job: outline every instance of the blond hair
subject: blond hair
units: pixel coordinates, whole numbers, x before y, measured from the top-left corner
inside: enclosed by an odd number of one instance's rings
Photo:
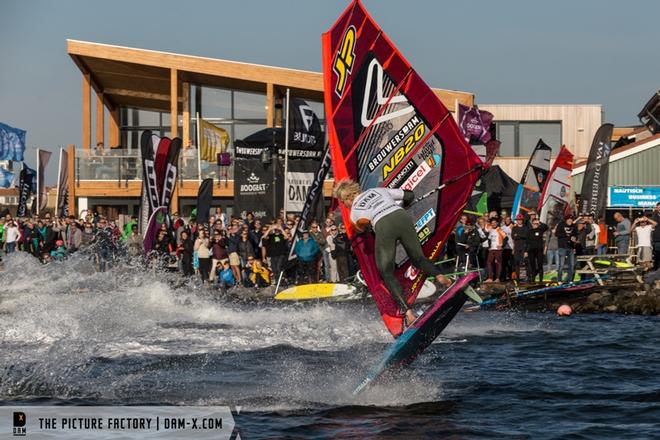
[[[339,182],[336,186],[334,192],[335,196],[339,201],[343,202],[352,196],[358,195],[361,191],[360,185],[356,182],[350,179],[344,179]]]

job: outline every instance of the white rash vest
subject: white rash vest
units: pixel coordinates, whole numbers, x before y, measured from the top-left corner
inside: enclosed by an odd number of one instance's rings
[[[352,223],[356,224],[360,224],[367,220],[374,228],[378,221],[386,215],[402,208],[404,193],[403,189],[373,188],[362,193],[355,198],[352,205],[350,218]]]

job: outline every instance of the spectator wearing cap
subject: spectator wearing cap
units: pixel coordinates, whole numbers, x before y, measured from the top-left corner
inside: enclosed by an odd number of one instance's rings
[[[630,220],[624,217],[619,211],[614,214],[614,219],[617,223],[616,227],[614,233],[613,231],[615,245],[617,248],[617,254],[628,254],[629,250],[630,241],[631,225]]]
[[[64,241],[60,239],[56,240],[54,249],[50,251],[50,255],[54,260],[63,261],[66,256],[66,249],[64,245]]]
[[[573,221],[573,215],[567,215],[564,220],[558,223],[555,229],[555,233],[558,241],[558,254],[559,258],[557,279],[559,283],[563,283],[563,273],[565,267],[567,271],[567,275],[566,282],[572,282],[574,277],[575,263],[575,248],[577,241],[577,228]]]
[[[513,244],[513,272],[516,279],[522,280],[521,273],[521,269],[524,264],[525,258],[527,251],[527,242],[529,238],[529,228],[525,223],[524,214],[517,214],[515,224],[511,229],[511,233]],[[529,278],[529,273],[527,273],[527,274]]]
[[[639,262],[649,262],[653,260],[652,234],[654,229],[657,228],[657,222],[645,216],[643,216],[636,219],[633,223],[632,228],[636,235],[638,248],[637,257]]]
[[[305,279],[307,283],[311,283],[318,282],[316,266],[316,263],[320,250],[319,246],[316,242],[310,235],[309,231],[305,230],[302,233],[302,238],[295,243],[294,252],[300,264],[301,273]]]

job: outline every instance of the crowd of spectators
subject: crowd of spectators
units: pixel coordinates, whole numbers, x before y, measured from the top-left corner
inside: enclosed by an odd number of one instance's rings
[[[47,213],[41,217],[15,219],[9,214],[0,218],[0,255],[25,251],[44,263],[66,258],[75,252],[84,252],[92,258],[98,271],[104,271],[121,261],[147,265],[151,268],[179,272],[186,277],[199,277],[202,282],[225,288],[241,285],[249,287],[266,287],[281,281],[282,285],[325,282],[348,282],[355,276],[357,266],[344,224],[331,214],[321,222],[313,220],[294,243],[292,235],[299,217],[282,213],[277,218],[268,220],[256,218],[249,212],[243,217],[228,216],[216,207],[207,224],[198,224],[194,217],[186,219],[175,216],[169,226],[163,225],[157,234],[152,252],[146,253],[135,216],[123,226],[89,210],[83,211],[80,217],[57,218]],[[544,273],[556,271],[556,280],[565,282],[574,280],[577,256],[614,254],[621,255],[635,254],[637,262],[659,268],[660,261],[660,202],[652,212],[638,217],[631,222],[622,212],[616,212],[613,217],[616,224],[608,226],[603,219],[594,219],[591,215],[567,216],[556,224],[549,226],[541,222],[534,210],[513,219],[505,213],[494,212],[472,220],[466,215],[462,215],[445,250],[445,258],[455,257],[457,270],[482,269],[486,275],[486,282],[524,281],[543,282]]]
[[[492,212],[473,221],[466,215],[461,216],[454,233],[457,267],[466,270],[470,268],[482,268],[487,274],[486,282],[500,282],[515,280],[533,282],[543,282],[544,272],[555,271],[557,282],[574,281],[576,266],[576,257],[584,255],[635,255],[637,263],[651,265],[657,270],[660,264],[660,202],[652,212],[640,215],[632,222],[621,212],[614,213],[614,225],[608,226],[604,218],[596,219],[591,215],[585,214],[576,217],[569,215],[552,225],[543,224],[535,211],[517,215],[514,221],[506,212]]]
[[[174,215],[169,225],[164,225],[157,231],[152,251],[146,253],[136,217],[122,225],[90,210],[83,211],[79,217],[71,216],[59,218],[47,213],[40,217],[15,219],[9,213],[0,219],[0,247],[5,255],[25,251],[44,263],[64,259],[77,252],[88,254],[93,260],[98,271],[105,271],[117,263],[143,264],[154,269],[180,272],[184,277],[199,277],[202,282],[228,289],[238,285],[261,288],[281,281],[282,285],[297,283],[346,282],[355,275],[356,265],[345,227],[330,215],[321,222],[312,219],[309,229],[302,231],[300,238],[294,242],[292,235],[299,217],[282,213],[277,218],[266,221],[248,212],[244,218],[228,216],[216,207],[207,224],[198,224],[194,216],[186,219]],[[292,248],[295,258],[289,258]]]

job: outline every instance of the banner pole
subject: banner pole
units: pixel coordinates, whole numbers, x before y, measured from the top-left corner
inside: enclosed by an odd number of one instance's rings
[[[201,184],[202,177],[201,174],[201,143],[202,145],[201,136],[201,129],[200,116],[199,112],[196,112],[197,143],[197,147],[198,177],[198,184]]]
[[[282,270],[279,275],[277,285],[276,283],[276,288],[274,293],[273,296],[277,295],[284,272],[284,270]]]
[[[59,156],[58,165],[57,187],[56,189],[55,208],[55,216],[58,217],[60,216],[59,208],[59,204],[60,188],[61,170],[62,158],[62,154],[63,150],[61,147]]]
[[[288,177],[288,158],[289,136],[290,112],[290,88],[287,88],[286,97],[286,113],[285,136],[285,148],[284,171],[284,187],[283,194],[284,192],[283,202],[284,216],[283,221],[286,222],[287,210],[287,205]]]
[[[37,180],[37,192],[36,199],[37,203],[36,210],[37,217],[39,217],[40,213],[40,171],[39,173],[40,167],[40,149],[38,148],[36,149],[37,159],[37,170],[36,174]]]

